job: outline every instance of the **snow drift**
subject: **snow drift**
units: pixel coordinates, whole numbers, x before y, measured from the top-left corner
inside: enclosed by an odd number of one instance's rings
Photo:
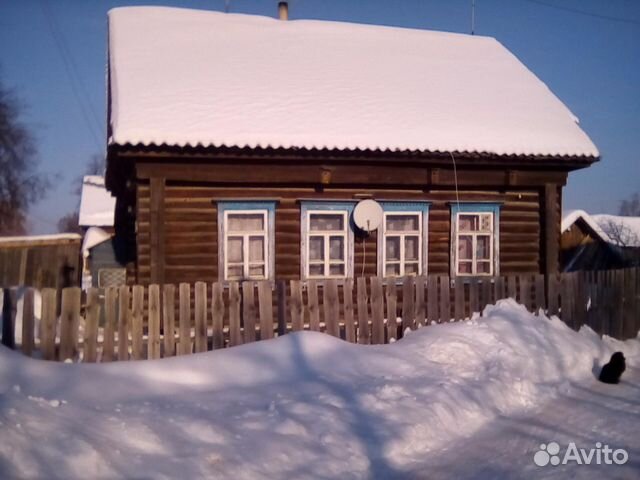
[[[559,320],[533,315],[510,299],[486,308],[482,319],[425,327],[388,346],[354,346],[325,334],[302,332],[271,340],[214,352],[161,360],[106,364],[56,364],[30,359],[4,349],[0,350],[1,431],[0,470],[4,476],[50,477],[257,478],[395,478],[403,476],[454,440],[470,436],[498,416],[522,412],[572,388],[574,384],[593,384],[596,365],[604,363],[615,349],[624,351],[629,367],[640,365],[640,342],[636,339],[623,342],[599,337],[587,327],[576,333]]]

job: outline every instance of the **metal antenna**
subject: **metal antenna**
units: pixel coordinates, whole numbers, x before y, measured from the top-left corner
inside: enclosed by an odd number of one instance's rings
[[[471,35],[474,35],[475,27],[475,0],[472,0],[471,3]]]

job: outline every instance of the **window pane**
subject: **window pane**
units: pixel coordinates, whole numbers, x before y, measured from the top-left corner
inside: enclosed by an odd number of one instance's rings
[[[492,219],[493,215],[491,214],[485,214],[481,215],[481,223],[480,228],[482,231],[491,232],[492,230]]]
[[[310,230],[315,231],[340,231],[344,229],[344,216],[341,214],[310,214]]]
[[[419,237],[415,236],[405,236],[405,260],[419,260]]]
[[[463,215],[462,213],[459,217],[459,231],[465,231],[469,232],[478,230],[478,216],[474,214],[470,215]]]
[[[472,263],[470,262],[459,262],[458,269],[458,273],[463,274],[471,274],[472,272]]]
[[[249,259],[251,262],[264,261],[265,257],[264,256],[264,237],[250,237],[249,242]]]
[[[309,239],[309,260],[324,260],[324,237],[312,236]]]
[[[251,278],[264,278],[264,265],[255,265],[249,267],[249,274]]]
[[[324,265],[310,265],[309,268],[309,274],[312,276],[323,276],[324,274]]]
[[[338,276],[343,276],[344,274],[344,264],[339,264],[341,265],[331,265],[330,268],[330,275]]]
[[[233,266],[229,265],[228,268],[228,279],[231,280],[238,279],[242,278],[243,272],[243,267],[241,266]]]
[[[477,273],[483,274],[487,274],[491,273],[490,262],[483,261],[477,263]]]
[[[490,237],[485,235],[478,235],[476,243],[477,248],[476,249],[476,258],[479,260],[485,259],[488,260],[490,259]]]
[[[405,264],[405,275],[417,275],[419,271],[418,263],[409,263]]]
[[[460,235],[458,238],[458,258],[461,260],[472,260],[472,249],[473,237],[469,235]]]
[[[264,218],[263,214],[259,214],[228,214],[228,223],[227,227],[228,231],[238,232],[245,231],[259,231],[264,230]]]
[[[387,230],[394,231],[419,231],[419,219],[418,215],[386,215],[386,226]]]
[[[243,237],[229,237],[227,243],[228,250],[227,254],[228,256],[227,262],[232,263],[243,262]]]
[[[400,272],[400,265],[398,264],[387,264],[385,268],[385,276],[399,276]]]
[[[340,236],[331,236],[330,239],[330,251],[329,258],[332,260],[344,260],[344,237]]]
[[[400,260],[400,243],[401,237],[386,237],[386,260]]]

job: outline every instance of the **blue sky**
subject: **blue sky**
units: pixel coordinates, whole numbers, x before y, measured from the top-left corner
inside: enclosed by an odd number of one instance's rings
[[[510,50],[531,70],[571,109],[600,150],[603,160],[591,168],[570,174],[564,197],[564,208],[583,208],[593,213],[616,212],[620,201],[640,189],[640,0],[476,0],[476,34],[494,36]],[[103,0],[0,0],[0,75],[5,86],[13,89],[25,106],[23,120],[33,129],[39,147],[40,169],[55,176],[55,186],[46,199],[32,208],[29,218],[32,233],[54,233],[57,219],[75,208],[78,200],[72,193],[72,181],[82,172],[92,155],[105,153],[105,104],[106,13],[111,8],[123,5],[157,4],[223,11],[225,0],[123,1]],[[471,0],[291,0],[290,17],[334,20],[469,33]],[[230,11],[275,16],[277,0],[230,0]]]

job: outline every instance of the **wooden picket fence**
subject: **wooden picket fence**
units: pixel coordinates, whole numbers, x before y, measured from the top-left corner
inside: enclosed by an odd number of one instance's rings
[[[254,282],[204,283],[172,285],[126,286],[83,292],[78,288],[65,288],[61,292],[45,288],[40,291],[40,314],[34,311],[35,289],[26,289],[23,294],[22,318],[16,318],[18,289],[4,289],[2,344],[14,347],[15,325],[19,326],[22,340],[18,346],[24,354],[49,360],[100,361],[151,359],[202,352],[249,343],[303,330],[320,331],[358,344],[383,344],[401,338],[406,329],[416,329],[430,324],[464,320],[481,313],[485,306],[504,298],[513,298],[534,313],[541,309],[550,315],[558,315],[571,327],[577,329],[586,324],[599,333],[621,338],[635,337],[640,327],[640,269],[571,273],[552,276],[529,275],[453,280],[446,276],[407,277],[402,279],[358,278],[355,283],[351,280]]]

